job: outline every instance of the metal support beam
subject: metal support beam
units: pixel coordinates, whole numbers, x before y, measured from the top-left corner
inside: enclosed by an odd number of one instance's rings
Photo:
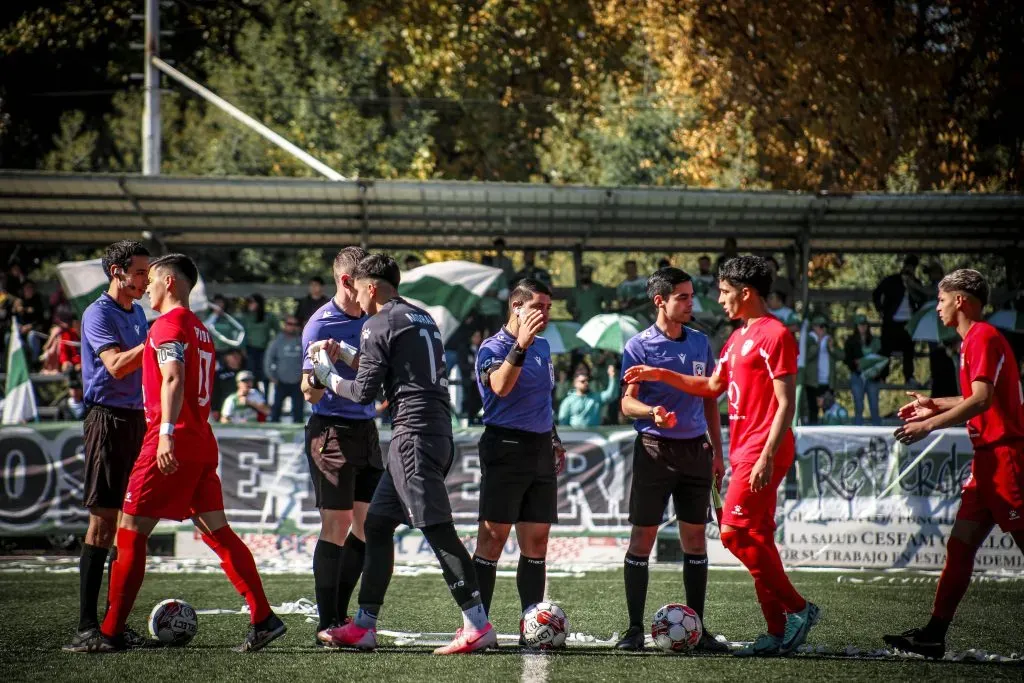
[[[145,17],[145,33],[144,104],[142,126],[143,159],[142,170],[144,175],[159,175],[161,163],[161,126],[159,74],[154,63],[158,60],[160,31],[159,22],[159,7],[158,0],[146,0]]]
[[[272,143],[283,149],[302,162],[331,180],[339,181],[346,180],[344,176],[296,146],[269,128],[171,66],[157,57],[153,57],[151,62],[154,66],[204,99],[216,106],[236,120],[242,123]],[[147,0],[152,3],[156,0]]]

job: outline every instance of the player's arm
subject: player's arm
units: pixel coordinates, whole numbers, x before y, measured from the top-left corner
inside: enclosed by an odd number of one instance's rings
[[[178,420],[182,405],[184,390],[184,368],[185,344],[177,339],[161,343],[156,350],[158,364],[162,378],[160,394],[161,398],[161,412],[160,433],[157,451],[157,466],[164,475],[171,474],[177,470],[177,462],[174,452],[174,427]]]
[[[609,378],[608,385],[605,390],[598,395],[599,402],[603,406],[611,402],[620,392],[618,375],[615,371],[614,366],[609,365],[607,369]]]
[[[319,385],[313,386],[310,380],[315,381],[311,370],[303,370],[301,381],[301,390],[306,401],[311,404],[315,404],[319,402],[326,391],[326,387]]]
[[[246,404],[251,407],[263,416],[268,416],[271,411],[270,407],[267,403],[265,398],[258,391],[257,394],[260,400],[250,402],[247,396]]]
[[[386,316],[374,316],[364,325],[357,372],[354,380],[344,380],[335,375],[329,388],[341,397],[363,405],[372,404],[377,397],[383,384],[390,366],[390,333],[389,322]]]
[[[491,390],[499,397],[505,397],[513,390],[520,375],[528,348],[533,342],[536,336],[544,327],[543,314],[539,311],[535,310],[522,317],[516,343],[506,356],[503,362],[497,365],[492,372],[487,372],[486,379]]]
[[[708,429],[708,434],[711,443],[713,456],[713,471],[716,485],[720,490],[725,471],[722,443],[720,415],[717,398],[704,398],[702,402],[704,415]]]
[[[122,352],[119,347],[111,347],[106,349],[99,354],[100,358],[110,375],[119,380],[138,370],[141,366],[145,344],[143,343],[129,350]]]
[[[638,365],[627,369],[623,380],[630,385],[646,381],[663,383],[691,395],[706,398],[716,398],[727,389],[727,384],[721,373],[715,374],[710,377],[693,376],[680,373],[663,368],[658,368],[645,365]]]
[[[896,415],[904,422],[920,422],[947,411],[955,407],[964,401],[963,397],[950,397],[932,398],[917,392],[906,392],[908,396],[913,396],[914,400],[902,406]]]
[[[625,416],[635,419],[652,419],[656,426],[670,429],[676,425],[677,419],[674,412],[670,412],[662,406],[650,406],[639,400],[639,384],[629,384],[626,388],[620,404],[620,409]]]
[[[955,405],[926,419],[914,422],[908,422],[896,430],[895,435],[898,440],[905,444],[911,444],[922,439],[930,433],[937,430],[961,424],[986,411],[991,407],[994,397],[994,385],[985,379],[977,379],[971,382],[972,395],[967,398],[960,397]],[[937,402],[941,399],[932,399]]]
[[[796,391],[796,374],[790,374],[780,377],[775,377],[772,381],[772,387],[777,403],[777,408],[770,429],[768,438],[758,459],[752,469],[749,482],[752,491],[757,491],[769,485],[771,479],[775,456],[786,432],[790,427],[796,407],[795,395]]]

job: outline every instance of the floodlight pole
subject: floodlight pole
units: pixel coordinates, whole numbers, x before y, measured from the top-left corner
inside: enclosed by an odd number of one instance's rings
[[[143,175],[159,175],[161,163],[161,130],[159,74],[153,61],[158,58],[160,29],[159,24],[159,0],[146,0],[145,13],[145,36],[144,53],[145,57],[144,82],[144,104],[142,126],[143,161],[142,166]]]

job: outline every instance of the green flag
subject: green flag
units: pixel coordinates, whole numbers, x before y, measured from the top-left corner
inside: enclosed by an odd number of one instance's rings
[[[442,335],[442,341],[446,343],[462,322],[477,306],[484,295],[503,271],[497,268],[464,261],[448,261],[424,265],[403,273],[398,293],[411,303],[425,309],[434,319]]]
[[[6,381],[2,417],[2,424],[17,424],[33,420],[37,417],[36,401],[32,384],[30,380],[28,358],[22,343],[16,323],[12,320],[11,338],[8,352]]]

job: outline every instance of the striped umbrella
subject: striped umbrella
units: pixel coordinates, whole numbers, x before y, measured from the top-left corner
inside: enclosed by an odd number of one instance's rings
[[[578,333],[581,327],[579,323],[568,321],[550,321],[540,336],[548,341],[551,353],[565,353],[588,346],[578,338]]]
[[[912,317],[907,323],[906,328],[914,341],[941,342],[952,340],[956,335],[955,328],[948,328],[941,324],[936,309],[937,301],[933,300],[924,304]]]
[[[1014,309],[1004,309],[995,312],[986,320],[995,327],[1008,331],[1019,333],[1024,333],[1024,314]]]
[[[611,313],[597,315],[589,320],[578,332],[578,338],[596,349],[601,349],[621,353],[627,341],[641,331],[642,327],[640,322],[634,317],[621,314]]]

